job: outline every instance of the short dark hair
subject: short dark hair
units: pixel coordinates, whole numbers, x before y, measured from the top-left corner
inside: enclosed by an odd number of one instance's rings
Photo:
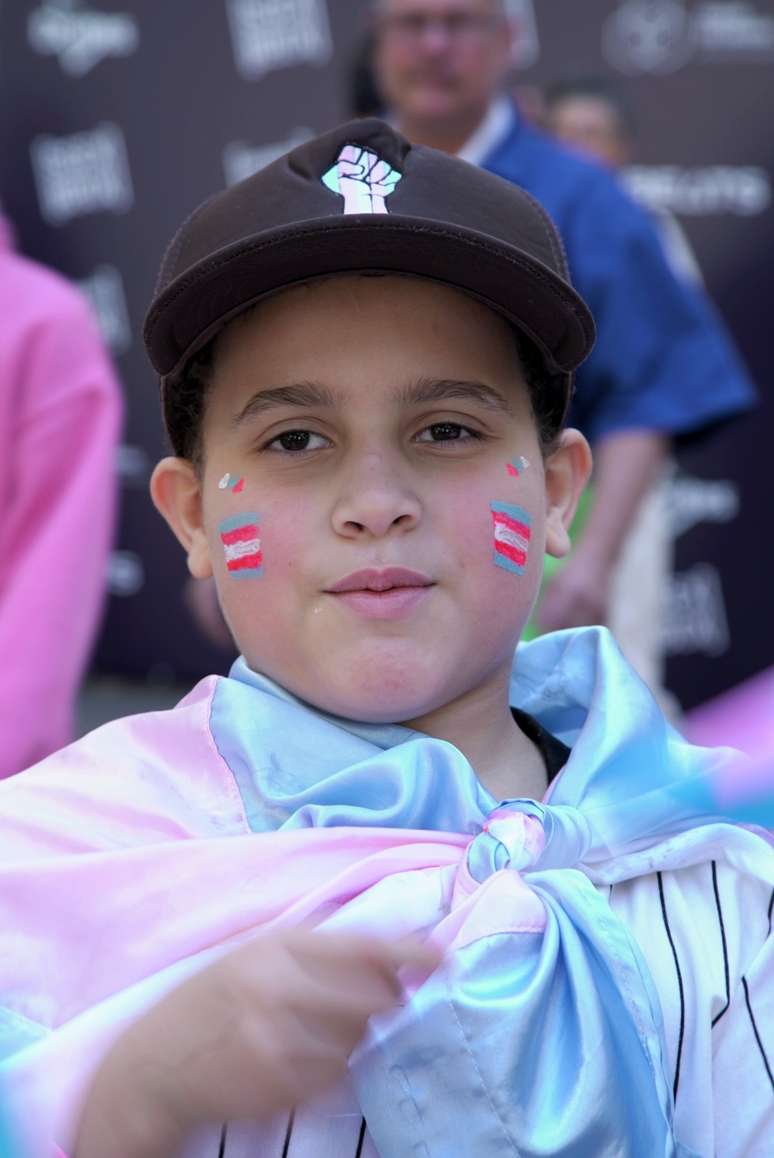
[[[549,111],[565,101],[577,98],[590,98],[606,104],[613,112],[627,138],[634,138],[638,131],[637,119],[632,101],[624,92],[619,84],[607,77],[598,75],[587,75],[563,79],[549,86],[545,93],[545,104]]]
[[[175,455],[190,460],[197,470],[201,470],[204,460],[202,428],[209,393],[213,384],[217,344],[223,330],[190,360],[183,373],[175,384],[166,386],[163,393],[163,411],[167,432]],[[554,388],[542,357],[536,346],[517,329],[512,327],[517,355],[529,394],[530,404],[536,424],[541,451],[545,457],[555,449],[563,417],[551,404],[551,400],[563,397],[564,387],[557,384]]]

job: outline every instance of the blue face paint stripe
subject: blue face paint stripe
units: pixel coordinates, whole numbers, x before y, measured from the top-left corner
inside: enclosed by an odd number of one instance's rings
[[[228,574],[229,579],[237,580],[244,579],[254,579],[263,575],[263,565],[256,568],[245,568],[234,571],[229,571]]]
[[[490,507],[493,512],[505,514],[527,526],[531,526],[531,518],[527,511],[523,508],[517,505],[500,502],[491,502]]]
[[[496,551],[493,554],[493,562],[498,566],[510,572],[520,576],[524,575],[525,567],[519,565]]]
[[[237,529],[249,524],[259,524],[260,518],[256,513],[242,513],[227,518],[218,525],[218,531],[221,533]]]

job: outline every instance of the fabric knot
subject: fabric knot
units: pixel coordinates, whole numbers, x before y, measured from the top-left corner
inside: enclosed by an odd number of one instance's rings
[[[496,872],[506,868],[521,872],[534,865],[542,854],[545,844],[545,832],[540,819],[518,809],[500,807],[491,812],[484,824],[481,833],[474,838],[468,849],[468,868],[472,877],[480,883]]]

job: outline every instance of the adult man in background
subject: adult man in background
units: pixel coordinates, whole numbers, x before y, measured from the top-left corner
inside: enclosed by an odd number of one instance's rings
[[[544,121],[546,129],[566,146],[577,149],[600,162],[625,178],[625,168],[634,161],[637,133],[636,115],[619,87],[601,75],[566,79],[550,87],[544,97]],[[674,215],[667,208],[642,206],[652,219],[668,260],[676,275],[695,283],[703,283],[701,272],[686,236]]]
[[[378,90],[396,126],[411,140],[456,154],[524,187],[546,207],[562,234],[574,283],[591,307],[599,330],[596,348],[579,371],[571,419],[592,441],[595,457],[593,496],[568,563],[553,578],[539,609],[540,623],[546,630],[601,622],[611,625],[630,660],[654,687],[660,683],[659,608],[665,577],[665,560],[653,544],[647,564],[656,564],[649,583],[638,565],[638,584],[633,591],[624,558],[626,540],[646,496],[662,474],[672,435],[695,430],[751,406],[754,390],[710,304],[696,291],[675,280],[650,221],[602,168],[574,155],[526,124],[502,89],[512,58],[512,33],[504,0],[376,0],[374,11],[374,69]]]
[[[115,455],[121,409],[119,388],[96,327],[80,294],[56,274],[13,253],[8,226],[0,216],[0,574],[0,779],[29,766],[73,739],[74,702],[93,642],[106,588],[107,558],[112,536],[116,492]]]

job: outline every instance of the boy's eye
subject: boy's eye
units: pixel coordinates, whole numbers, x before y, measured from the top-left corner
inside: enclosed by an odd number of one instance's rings
[[[275,451],[300,452],[327,448],[330,444],[329,440],[321,435],[305,430],[289,430],[273,439],[267,445],[265,449]]]
[[[477,432],[460,424],[451,422],[440,422],[430,425],[418,434],[416,440],[422,442],[467,441],[471,438],[475,439],[480,437]]]

